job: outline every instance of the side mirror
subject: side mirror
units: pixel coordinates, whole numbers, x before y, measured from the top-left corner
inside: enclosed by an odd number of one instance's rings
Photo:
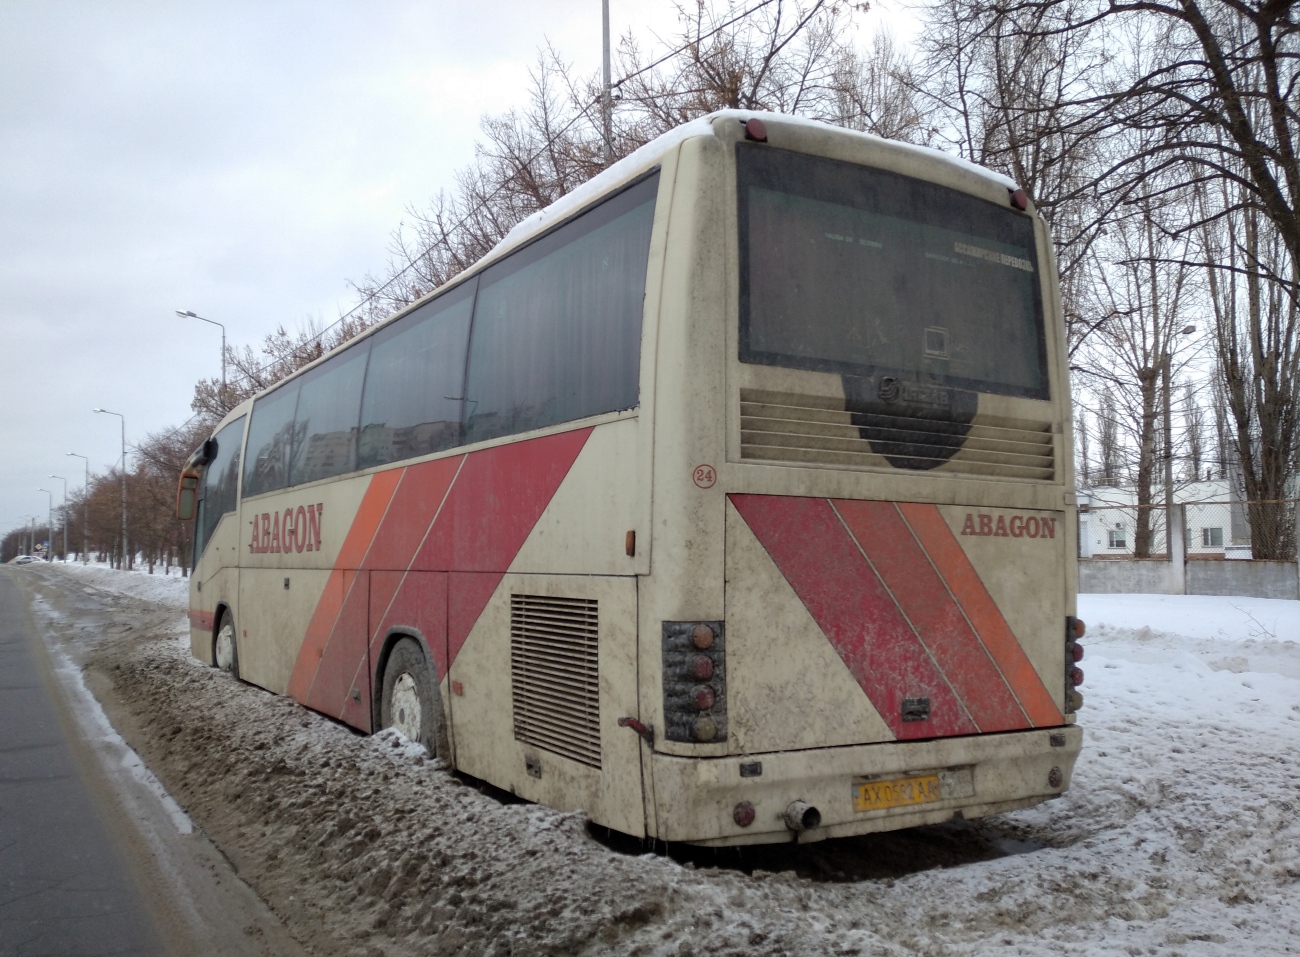
[[[183,467],[178,487],[176,513],[180,521],[191,521],[195,516],[197,507],[198,489],[204,467],[214,460],[217,454],[218,447],[215,438],[208,438],[190,455]]]
[[[199,475],[186,473],[181,476],[178,490],[176,510],[177,518],[182,521],[189,521],[194,519],[197,506]]]

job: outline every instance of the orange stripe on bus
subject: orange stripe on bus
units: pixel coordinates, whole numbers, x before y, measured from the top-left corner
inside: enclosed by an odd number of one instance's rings
[[[1027,718],[1010,687],[893,503],[855,500],[832,500],[833,505],[935,661],[964,704],[981,732],[1019,730],[1030,726]]]
[[[286,690],[289,695],[302,702],[308,695],[346,597],[345,586],[351,586],[353,576],[345,576],[345,570],[358,568],[373,540],[404,470],[395,469],[373,475],[337,558],[305,634]]]
[[[911,503],[899,503],[898,507],[942,576],[1035,726],[1060,725],[1063,721],[1063,716],[990,594],[936,506]]]

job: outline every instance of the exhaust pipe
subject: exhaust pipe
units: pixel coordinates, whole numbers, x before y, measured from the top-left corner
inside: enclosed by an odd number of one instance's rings
[[[817,808],[801,800],[796,800],[787,807],[782,816],[784,822],[789,829],[795,832],[801,832],[819,827],[821,822],[821,815]]]

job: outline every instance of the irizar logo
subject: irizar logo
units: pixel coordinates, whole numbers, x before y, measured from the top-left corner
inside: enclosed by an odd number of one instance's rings
[[[923,405],[939,408],[948,408],[951,404],[950,394],[947,389],[904,381],[892,376],[885,376],[880,379],[877,389],[878,398],[887,404],[892,404],[899,401],[917,405]]]
[[[252,535],[249,545],[250,553],[282,553],[319,551],[321,547],[321,517],[323,513],[323,502],[318,504],[286,508],[283,512],[263,513],[252,518]]]
[[[1025,538],[1040,538],[1055,539],[1056,519],[1046,517],[1014,515],[1008,520],[1006,516],[981,513],[967,513],[963,527],[960,534],[964,536],[983,536]]]

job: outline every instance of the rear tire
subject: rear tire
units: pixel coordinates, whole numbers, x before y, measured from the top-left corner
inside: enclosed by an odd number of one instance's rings
[[[237,642],[233,616],[227,611],[222,613],[214,639],[214,653],[213,658],[215,667],[230,674],[235,679],[239,679],[239,672]]]
[[[432,757],[437,757],[442,715],[433,671],[420,645],[412,638],[402,638],[393,646],[386,663],[382,683],[380,717],[381,728],[393,727],[400,731],[409,739],[423,745]]]

